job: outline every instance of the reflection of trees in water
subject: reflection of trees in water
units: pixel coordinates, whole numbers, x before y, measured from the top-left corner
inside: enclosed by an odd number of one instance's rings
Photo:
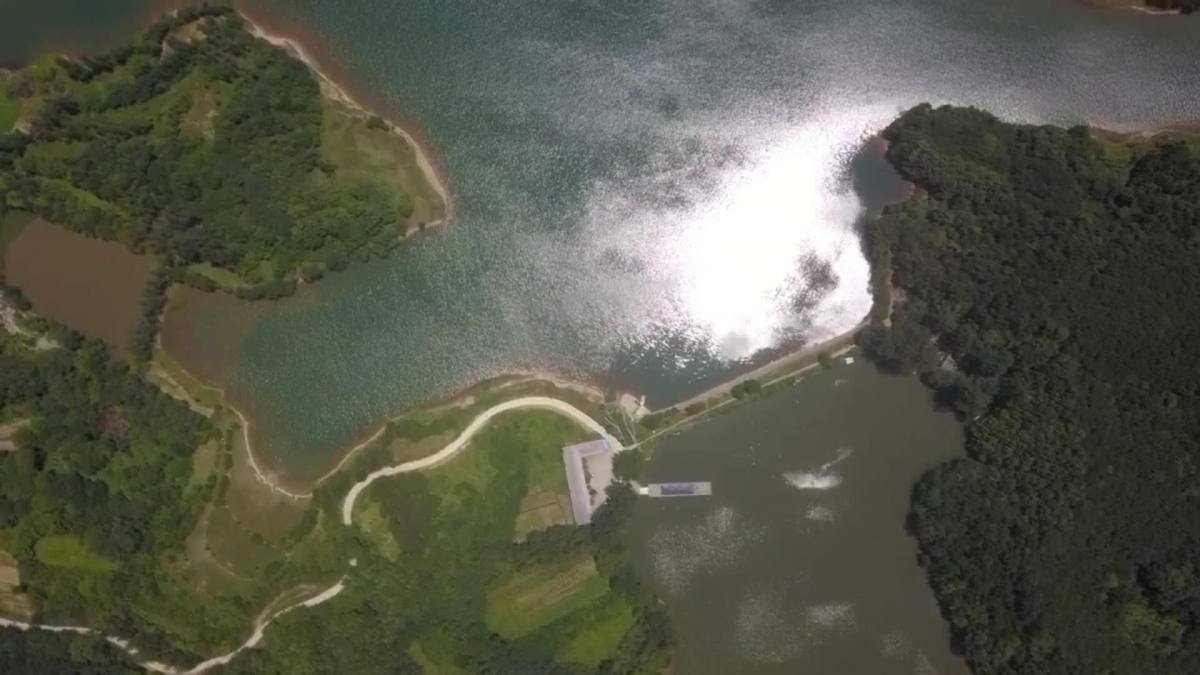
[[[832,262],[821,258],[813,252],[807,252],[799,259],[798,266],[799,283],[795,284],[797,290],[791,300],[791,310],[797,314],[803,316],[812,312],[821,299],[837,286],[838,278],[834,271]]]

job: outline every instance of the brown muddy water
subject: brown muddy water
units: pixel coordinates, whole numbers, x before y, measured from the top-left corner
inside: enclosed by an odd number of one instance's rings
[[[934,411],[930,393],[914,378],[887,377],[861,361],[851,366],[840,361],[833,369],[816,371],[795,385],[754,401],[660,443],[648,467],[648,481],[712,481],[713,497],[639,500],[635,514],[633,549],[640,572],[666,600],[678,644],[673,672],[678,675],[775,674],[966,675],[965,663],[950,652],[947,629],[916,560],[917,546],[904,529],[912,483],[931,466],[962,454],[961,427],[951,415]]]
[[[18,286],[33,304],[36,312],[63,323],[85,335],[102,339],[116,354],[127,355],[139,312],[140,297],[149,277],[150,263],[148,258],[130,252],[123,244],[86,237],[40,219],[34,219],[8,246],[4,254],[4,267],[8,282]]]

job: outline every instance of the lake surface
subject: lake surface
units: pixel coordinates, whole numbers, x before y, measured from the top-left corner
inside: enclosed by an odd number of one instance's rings
[[[713,497],[640,499],[635,512],[633,551],[641,574],[666,598],[677,640],[675,671],[678,675],[779,674],[966,675],[965,663],[949,652],[947,630],[916,561],[916,544],[904,529],[911,485],[926,468],[962,453],[961,427],[950,414],[933,412],[930,393],[915,379],[882,375],[868,364],[841,365],[814,372],[797,385],[752,402],[660,443],[648,465],[647,480],[658,482],[681,480],[713,481]]]
[[[93,53],[118,45],[142,26],[157,6],[164,3],[148,0],[39,0],[35,2],[6,0],[0,3],[4,21],[0,23],[0,64],[18,64],[31,54],[49,52],[65,52],[75,54]]]
[[[307,41],[320,60],[368,102],[411,123],[435,151],[457,203],[454,223],[385,259],[355,265],[280,303],[237,309],[219,303],[191,302],[167,318],[189,329],[167,331],[167,345],[178,358],[200,373],[213,373],[255,420],[258,439],[281,468],[296,476],[316,476],[334,460],[338,446],[389,413],[512,368],[536,368],[588,375],[647,394],[656,406],[705,388],[761,348],[821,339],[855,325],[869,307],[868,274],[854,226],[866,206],[847,167],[864,141],[907,107],[925,100],[985,106],[1008,119],[1124,127],[1200,116],[1200,21],[1087,9],[1067,0],[979,3],[966,0],[685,0],[579,2],[479,1],[439,2],[276,0],[246,3],[272,25]],[[231,311],[239,315],[237,330],[226,332]],[[59,24],[82,21],[63,12]]]

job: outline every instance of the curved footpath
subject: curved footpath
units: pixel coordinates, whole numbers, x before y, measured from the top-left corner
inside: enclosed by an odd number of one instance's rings
[[[421,459],[383,468],[373,472],[350,488],[342,504],[342,521],[346,526],[352,525],[353,510],[358,497],[372,483],[381,478],[434,467],[450,459],[464,449],[472,438],[499,414],[518,409],[539,409],[551,411],[564,415],[618,447],[623,447],[602,425],[583,411],[562,400],[543,396],[528,396],[502,402],[482,412],[451,442],[435,453]],[[264,637],[266,629],[278,618],[294,609],[315,607],[335,597],[345,589],[348,575],[320,593],[300,602],[288,606],[272,614],[265,620],[257,624],[251,636],[241,645],[228,653],[208,659],[187,670],[181,670],[157,661],[139,661],[139,665],[150,671],[175,675],[191,675],[201,673],[219,665],[225,665],[243,651],[257,646]],[[0,618],[0,626],[14,627],[25,630],[34,629],[55,632],[68,632],[102,637],[136,659],[140,651],[127,640],[105,635],[88,627],[35,624]],[[356,566],[357,560],[350,560],[350,567]]]
[[[600,424],[585,413],[569,403],[558,399],[542,396],[528,396],[514,399],[500,403],[482,412],[451,442],[435,453],[420,459],[380,469],[370,474],[351,488],[344,499],[342,506],[342,520],[345,525],[351,525],[354,505],[361,492],[377,479],[433,467],[451,458],[465,447],[469,440],[497,415],[514,409],[527,408],[544,409],[560,413],[601,436],[617,447],[622,447],[621,443],[616,439]]]

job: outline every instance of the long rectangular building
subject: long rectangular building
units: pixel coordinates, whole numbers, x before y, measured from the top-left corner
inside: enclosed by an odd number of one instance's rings
[[[576,525],[584,525],[590,523],[591,515],[607,499],[607,488],[612,479],[612,457],[614,450],[606,439],[599,439],[569,446],[563,447],[563,458],[568,486],[570,492],[573,518]]]

